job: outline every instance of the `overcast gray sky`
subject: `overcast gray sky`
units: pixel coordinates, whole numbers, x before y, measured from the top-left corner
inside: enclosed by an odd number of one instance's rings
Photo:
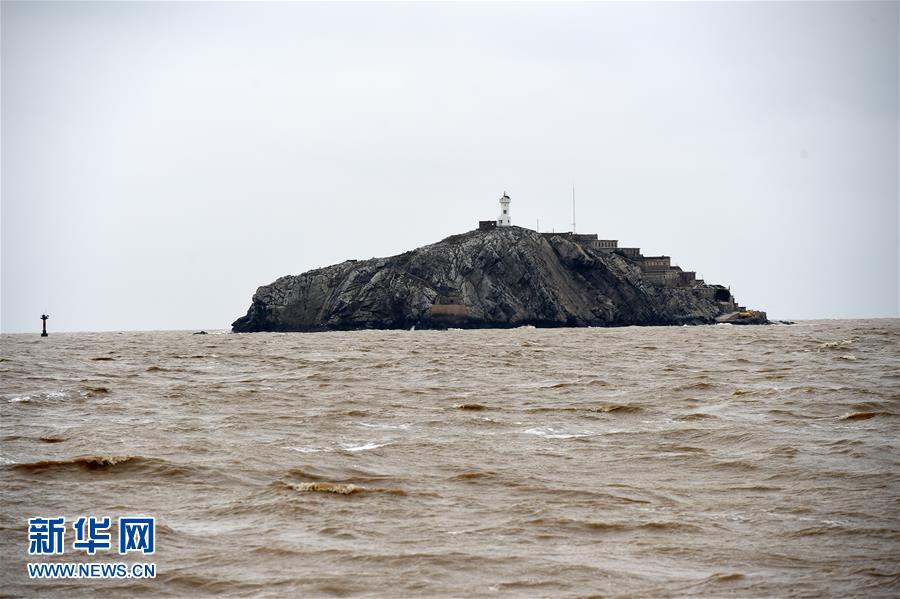
[[[662,255],[714,282],[729,284],[739,300],[776,318],[898,317],[898,3],[738,3],[554,4],[34,3],[2,2],[2,332],[39,331],[41,311],[50,311],[50,330],[223,329],[246,311],[255,288],[278,277],[350,259],[396,254],[475,227],[476,220],[497,218],[499,195],[509,192],[513,225],[569,230],[572,182],[576,184],[578,229]]]

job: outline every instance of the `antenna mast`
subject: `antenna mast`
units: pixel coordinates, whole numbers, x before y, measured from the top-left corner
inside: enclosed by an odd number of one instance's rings
[[[576,233],[576,229],[575,206],[575,186],[573,182],[572,189],[572,209],[573,215],[572,230],[573,234]]]

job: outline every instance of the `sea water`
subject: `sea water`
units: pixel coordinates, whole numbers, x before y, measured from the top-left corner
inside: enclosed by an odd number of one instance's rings
[[[900,592],[900,377],[898,320],[802,322],[792,326],[732,326],[192,335],[188,332],[62,333],[2,336],[0,574],[4,595],[333,596],[417,597],[522,596],[735,596],[896,597]],[[72,551],[70,529],[65,556],[29,556],[29,517],[143,515],[156,517],[156,578],[137,580],[29,580],[27,562],[135,561],[143,556]]]

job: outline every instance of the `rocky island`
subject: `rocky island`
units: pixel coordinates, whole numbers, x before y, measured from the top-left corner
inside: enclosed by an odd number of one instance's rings
[[[739,307],[728,288],[698,280],[694,273],[672,265],[669,256],[642,256],[637,248],[619,248],[616,241],[598,239],[596,235],[565,233],[542,233],[508,224],[508,196],[505,211],[497,221],[481,221],[479,228],[393,257],[352,260],[293,276],[285,276],[257,289],[247,314],[233,322],[233,332],[435,328],[507,328],[529,325],[544,327],[710,324],[719,322],[766,324],[766,313]]]

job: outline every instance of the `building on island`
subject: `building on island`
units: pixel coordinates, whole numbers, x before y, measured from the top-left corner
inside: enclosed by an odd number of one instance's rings
[[[669,256],[645,256],[640,263],[641,268],[646,271],[663,271],[671,269],[670,259],[671,260]]]
[[[670,256],[643,256],[639,248],[618,246],[618,240],[599,239],[597,234],[579,234],[574,232],[537,232],[548,240],[554,237],[560,237],[604,253],[614,253],[640,269],[642,281],[657,287],[673,288],[678,287],[690,289],[693,294],[718,304],[721,314],[729,313],[741,308],[736,303],[728,288],[718,285],[709,285],[693,271],[685,271],[672,263]],[[500,199],[500,214],[497,220],[479,221],[479,230],[487,231],[500,227],[512,227],[509,209],[510,199],[505,191]],[[439,317],[459,318],[463,316],[463,310],[455,299],[436,300],[432,315]]]
[[[507,226],[511,226],[511,223],[509,209],[510,199],[504,190],[503,196],[499,199],[501,211],[497,222],[497,226],[502,227]]]
[[[511,200],[505,191],[499,200],[500,206],[500,214],[498,220],[488,221],[479,221],[479,230],[490,230],[499,227],[507,227],[511,226],[511,220],[509,206]]]
[[[618,240],[597,240],[597,245],[596,247],[602,251],[613,251],[617,248]]]

